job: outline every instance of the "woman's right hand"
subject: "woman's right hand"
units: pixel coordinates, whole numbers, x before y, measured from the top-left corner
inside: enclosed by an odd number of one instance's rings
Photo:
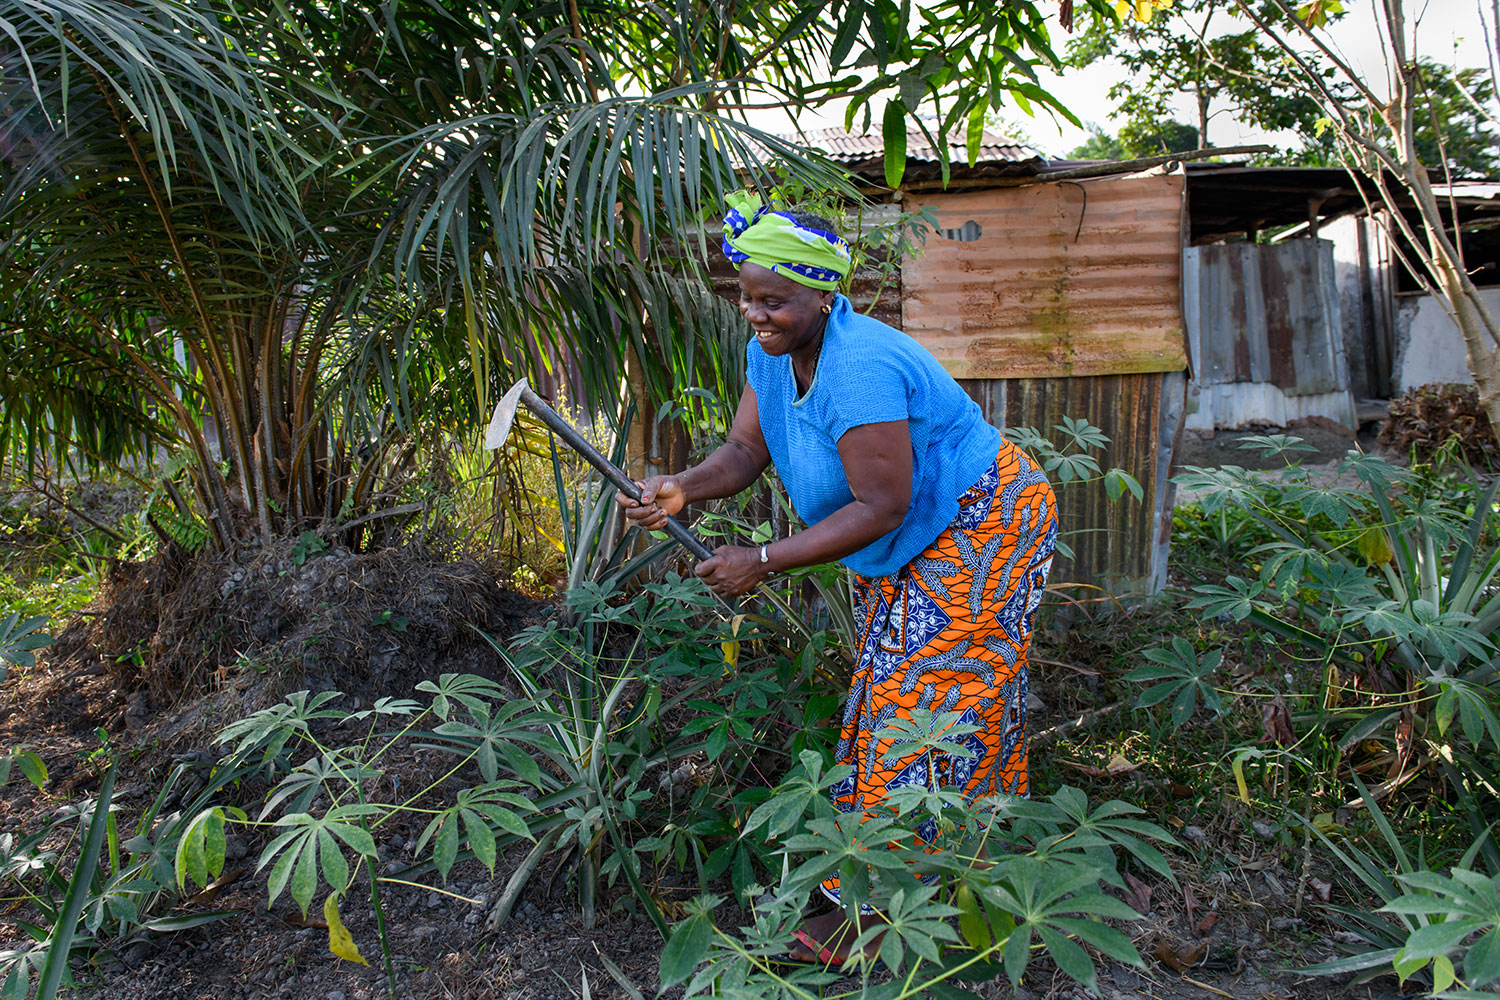
[[[625,510],[626,516],[632,519],[636,525],[646,530],[659,530],[665,527],[668,517],[677,515],[685,506],[686,498],[679,482],[675,476],[654,476],[638,483],[642,491],[641,500],[637,502],[622,492],[617,490],[616,500]]]

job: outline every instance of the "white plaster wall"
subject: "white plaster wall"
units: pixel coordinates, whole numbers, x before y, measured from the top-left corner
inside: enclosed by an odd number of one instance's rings
[[[1432,382],[1473,383],[1467,367],[1466,349],[1461,333],[1433,296],[1421,295],[1401,298],[1398,303],[1394,381],[1398,390],[1403,391]],[[1500,288],[1481,289],[1482,298],[1493,313],[1500,316]]]
[[[1351,367],[1364,364],[1362,283],[1364,275],[1361,268],[1358,241],[1359,228],[1367,221],[1360,217],[1347,216],[1324,224],[1319,228],[1318,237],[1333,243],[1334,276],[1338,294],[1343,341],[1346,361]]]

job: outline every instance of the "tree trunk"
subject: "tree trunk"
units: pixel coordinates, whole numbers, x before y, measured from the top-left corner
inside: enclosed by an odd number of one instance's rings
[[[1421,87],[1417,79],[1415,59],[1408,59],[1406,49],[1406,23],[1402,0],[1384,0],[1385,27],[1395,59],[1392,66],[1393,99],[1382,115],[1392,130],[1396,155],[1407,189],[1417,209],[1427,245],[1427,259],[1423,262],[1430,278],[1430,285],[1465,340],[1469,371],[1475,380],[1479,400],[1494,426],[1500,428],[1500,332],[1467,272],[1462,259],[1461,233],[1455,213],[1451,237],[1416,144],[1414,121]],[[1392,203],[1387,208],[1395,214],[1400,208]]]
[[[1468,368],[1475,380],[1479,401],[1489,417],[1493,427],[1500,428],[1500,352],[1497,348],[1495,321],[1466,273],[1437,248],[1433,247],[1433,266],[1446,310],[1461,332],[1466,343]]]

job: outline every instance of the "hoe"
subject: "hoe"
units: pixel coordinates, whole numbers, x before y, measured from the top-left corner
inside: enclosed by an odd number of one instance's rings
[[[574,428],[530,388],[524,377],[512,385],[498,403],[486,431],[485,448],[496,449],[504,444],[513,425],[519,404],[523,402],[559,437],[580,455],[612,484],[632,499],[640,500],[641,488],[622,470],[609,461]],[[670,536],[685,547],[700,561],[710,559],[713,553],[694,533],[669,516],[665,529]]]

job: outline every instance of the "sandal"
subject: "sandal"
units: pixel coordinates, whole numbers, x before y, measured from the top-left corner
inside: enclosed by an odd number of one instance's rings
[[[802,966],[817,966],[828,970],[841,969],[848,959],[840,960],[832,949],[817,942],[804,930],[798,929],[791,932],[792,936],[810,952],[816,955],[816,960],[798,959],[783,955],[781,959],[783,964]],[[883,961],[876,957],[870,968],[871,973],[882,973],[887,971]]]
[[[808,951],[816,956],[816,960],[795,959],[788,957],[788,961],[797,964],[812,965],[816,964],[828,968],[841,967],[843,963],[833,950],[814,940],[804,929],[792,930],[792,937],[805,947]]]

